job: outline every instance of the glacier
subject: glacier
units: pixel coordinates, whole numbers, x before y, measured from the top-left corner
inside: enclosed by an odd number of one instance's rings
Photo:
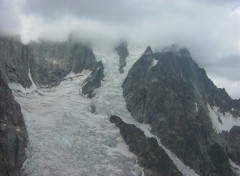
[[[137,157],[131,153],[120,135],[119,130],[108,120],[111,115],[120,116],[126,123],[133,124],[144,132],[146,136],[156,138],[159,144],[166,152],[180,171],[185,176],[198,176],[192,169],[185,165],[169,150],[162,145],[160,139],[151,133],[150,125],[138,123],[131,115],[127,108],[122,92],[121,86],[129,70],[138,58],[140,57],[144,50],[143,48],[136,48],[130,47],[130,53],[127,59],[127,64],[124,68],[124,73],[120,74],[118,70],[119,58],[116,52],[109,50],[93,50],[98,61],[102,60],[104,67],[104,79],[101,87],[95,90],[96,94],[94,98],[90,99],[81,94],[81,87],[86,79],[91,73],[88,69],[78,74],[70,73],[58,87],[46,88],[39,89],[35,84],[29,89],[22,88],[19,84],[11,83],[9,84],[17,101],[21,106],[22,111],[29,135],[29,142],[26,150],[27,158],[22,169],[22,175],[41,176],[90,176],[99,176],[103,175],[116,176],[137,176],[144,175],[143,170],[137,163]],[[93,113],[91,109],[93,106],[97,111]],[[29,76],[32,82],[30,71]]]

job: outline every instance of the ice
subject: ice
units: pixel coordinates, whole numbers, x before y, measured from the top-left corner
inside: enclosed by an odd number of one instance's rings
[[[123,140],[117,127],[109,121],[110,115],[118,115],[127,123],[134,124],[145,133],[146,136],[156,138],[159,144],[166,152],[183,175],[188,176],[193,176],[197,175],[194,171],[184,164],[169,150],[162,145],[159,138],[151,133],[151,127],[146,124],[141,124],[135,121],[127,109],[123,95],[121,86],[129,70],[135,62],[141,55],[146,48],[136,48],[130,47],[130,51],[124,73],[120,74],[118,70],[119,57],[116,52],[108,51],[94,50],[98,61],[102,60],[104,67],[104,80],[101,87],[95,91],[96,95],[93,99],[89,99],[81,94],[81,86],[91,71],[85,70],[79,74],[70,73],[59,86],[51,88],[45,88],[39,89],[33,85],[30,89],[24,89],[18,84],[9,84],[14,91],[15,98],[20,103],[29,135],[29,143],[26,151],[27,155],[27,159],[23,166],[23,175],[36,176],[96,176],[106,175],[111,176],[137,176],[144,175],[143,170],[137,163],[137,157],[129,151],[128,147]],[[96,113],[91,113],[91,108],[96,108]]]
[[[217,133],[222,133],[220,132],[225,131],[229,132],[233,126],[240,126],[240,117],[233,117],[232,113],[226,112],[224,114],[221,112],[220,112],[219,108],[215,106],[211,107],[208,103],[207,107],[208,105],[209,114],[214,128]]]
[[[109,120],[108,116],[101,114],[94,114],[89,111],[91,100],[79,94],[80,86],[91,72],[89,70],[85,70],[79,74],[70,73],[59,86],[52,88],[39,89],[35,90],[33,86],[29,89],[25,89],[17,84],[11,84],[16,99],[20,104],[29,135],[29,142],[26,150],[27,158],[23,166],[23,175],[36,176],[92,176],[96,175],[101,176],[109,175],[116,176],[123,176],[127,175],[138,176],[142,174],[142,169],[136,164],[137,158],[130,151],[120,135],[119,131]]]

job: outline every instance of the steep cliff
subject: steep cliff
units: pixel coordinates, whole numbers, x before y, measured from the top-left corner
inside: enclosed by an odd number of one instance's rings
[[[6,78],[8,82],[14,82],[19,83],[24,87],[29,87],[31,86],[31,82],[28,76],[28,72],[29,64],[28,58],[26,57],[27,53],[27,49],[21,42],[19,37],[8,37],[0,36],[0,70],[2,71],[3,77],[5,77]]]
[[[27,47],[28,51],[27,57],[31,61],[30,68],[32,77],[35,83],[41,87],[50,86],[54,86],[59,85],[65,76],[71,72],[75,73],[79,73],[86,69],[93,70],[97,63],[94,55],[92,50],[78,42],[73,41],[57,42],[52,42],[41,40],[43,41],[29,43]]]
[[[99,61],[95,67],[92,72],[89,76],[84,82],[82,88],[82,92],[83,94],[88,96],[90,98],[94,97],[95,95],[94,91],[95,89],[100,87],[101,85],[101,81],[103,80],[104,74],[104,67],[101,61]]]
[[[23,118],[19,104],[15,100],[12,94],[12,92],[9,88],[1,72],[0,73],[0,129],[0,176],[18,176],[20,172],[20,169],[25,159],[25,149],[27,141],[27,134]]]
[[[149,46],[139,60],[131,68],[122,86],[124,95],[128,109],[136,120],[142,123],[146,123],[151,125],[153,133],[159,136],[164,145],[172,151],[187,165],[191,166],[195,171],[201,175],[234,175],[228,160],[228,151],[232,148],[220,134],[222,131],[221,120],[224,127],[224,115],[219,115],[218,122],[214,121],[215,113],[223,114],[228,111],[233,116],[239,116],[239,109],[237,109],[237,100],[232,100],[224,89],[218,89],[207,76],[205,70],[199,67],[192,59],[188,50],[184,48],[179,48],[172,46],[158,53],[153,53]],[[231,157],[232,160],[237,157]],[[214,115],[210,113],[214,111]]]
[[[110,116],[110,121],[116,125],[120,129],[120,133],[128,146],[130,150],[138,156],[138,162],[143,168],[144,166],[144,172],[146,176],[159,176],[157,175],[166,176],[180,176],[183,174],[181,174],[173,163],[173,162],[166,153],[158,144],[157,140],[154,138],[150,138],[146,137],[142,131],[132,124],[128,124],[124,122],[123,122],[121,118],[117,116]]]
[[[32,41],[26,45],[22,44],[20,40],[16,37],[0,37],[0,46],[1,58],[0,60],[1,64],[0,69],[2,70],[2,74],[6,77],[8,82],[20,83],[23,87],[28,88],[32,85],[30,77],[34,83],[40,87],[50,87],[58,85],[63,81],[64,77],[71,72],[76,73],[81,73],[84,69],[88,70],[92,70],[96,67],[97,63],[96,59],[91,49],[77,41],[72,40],[68,40],[63,42],[52,42],[44,40],[40,40],[37,42]]]

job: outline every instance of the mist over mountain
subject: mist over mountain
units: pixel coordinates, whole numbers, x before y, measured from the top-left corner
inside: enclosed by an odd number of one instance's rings
[[[238,0],[221,1],[179,0],[168,1],[160,0],[144,0],[102,1],[92,0],[88,1],[78,0],[64,1],[60,0],[0,0],[0,120],[0,175],[9,176],[89,175],[152,176],[240,176],[240,170],[240,64],[240,4]]]
[[[50,0],[51,1],[25,0],[2,0],[0,6],[0,23],[1,21],[0,33],[5,34],[20,34],[23,42],[26,43],[31,40],[36,40],[40,38],[56,41],[65,41],[71,33],[75,33],[81,41],[100,46],[106,45],[110,46],[114,43],[123,38],[135,44],[145,46],[150,45],[153,47],[161,48],[176,43],[183,47],[187,47],[191,52],[198,64],[206,69],[208,74],[219,87],[225,87],[231,96],[235,98],[240,98],[239,89],[240,84],[238,67],[240,58],[240,27],[239,22],[240,18],[239,1],[235,0],[223,1],[177,0],[173,1],[155,0],[149,0],[111,1],[100,1],[92,0],[87,2],[83,1],[71,0],[70,2]]]

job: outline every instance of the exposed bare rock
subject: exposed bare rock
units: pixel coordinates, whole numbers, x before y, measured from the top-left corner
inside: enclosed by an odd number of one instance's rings
[[[218,106],[221,112],[231,112],[233,100],[229,96],[224,89],[218,89],[207,76],[205,70],[199,67],[191,57],[189,51],[185,48],[178,48],[175,46],[164,49],[161,53],[153,53],[149,46],[142,56],[133,66],[130,70],[122,86],[124,95],[128,109],[136,120],[140,122],[149,124],[152,128],[152,132],[160,138],[162,143],[174,153],[187,165],[194,169],[197,174],[204,175],[208,175],[229,176],[234,174],[228,161],[226,148],[228,145],[225,140],[215,131],[209,114],[208,103],[211,107]]]
[[[27,141],[27,134],[23,118],[19,104],[15,100],[12,94],[12,92],[9,88],[1,72],[0,73],[0,129],[0,176],[19,176],[20,169],[25,159],[25,149]]]
[[[145,168],[144,169],[145,175],[150,176],[180,176],[182,175],[178,170],[169,157],[161,147],[159,147],[157,140],[154,138],[150,138],[146,137],[144,133],[134,125],[123,122],[121,118],[117,116],[110,116],[110,121],[116,125],[120,130],[120,132],[127,145],[129,146],[130,151],[131,151],[137,155],[138,159],[138,164]]]
[[[104,69],[103,65],[101,61],[99,61],[95,67],[92,72],[87,79],[86,79],[82,88],[82,92],[83,94],[88,96],[90,98],[94,97],[95,95],[94,91],[95,89],[100,87],[101,85],[101,81],[103,80],[104,74]]]
[[[123,69],[126,65],[126,59],[129,54],[127,46],[127,42],[122,42],[116,49],[117,52],[119,56],[119,72],[122,73],[125,71]]]

